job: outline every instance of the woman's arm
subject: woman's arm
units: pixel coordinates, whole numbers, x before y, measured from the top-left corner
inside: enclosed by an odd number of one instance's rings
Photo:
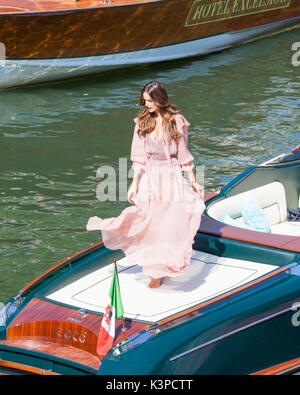
[[[194,174],[193,170],[189,170],[188,172],[187,170],[187,174],[191,184],[195,192],[199,193],[199,194],[203,199],[204,197],[204,191],[203,187],[199,184],[197,183],[196,178]]]
[[[188,130],[189,124],[181,114],[177,118],[177,129],[181,135],[178,144],[178,160],[182,170],[186,172],[188,176],[190,182],[194,190],[200,194],[201,196],[204,195],[204,191],[202,187],[196,182],[196,178],[193,170],[195,166],[193,162],[194,158],[188,149]]]
[[[145,154],[144,139],[138,135],[138,122],[135,118],[135,125],[132,142],[131,147],[131,153],[130,158],[133,163],[132,166],[134,173],[133,179],[127,193],[127,199],[130,203],[134,204],[132,200],[132,196],[133,198],[137,192],[137,186],[140,174],[142,169],[145,165]]]
[[[137,167],[133,166],[134,172],[134,174],[133,178],[132,183],[137,183],[139,179],[140,174],[142,170],[142,167]]]
[[[133,163],[132,166],[134,173],[133,181],[136,182],[138,181],[141,170],[145,165],[145,145],[144,138],[140,137],[137,132],[139,128],[137,119],[135,119],[135,125],[132,142],[131,147],[131,153],[130,158]]]

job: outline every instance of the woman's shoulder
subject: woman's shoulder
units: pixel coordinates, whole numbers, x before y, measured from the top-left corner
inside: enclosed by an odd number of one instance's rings
[[[189,126],[190,124],[183,115],[179,112],[173,115],[173,119],[174,119],[178,122],[184,123],[185,125]]]
[[[136,117],[133,119],[134,123],[134,131],[138,131],[139,127],[139,119],[140,118]]]
[[[137,117],[133,119],[134,121],[134,137],[137,136],[141,139],[144,139],[145,138],[143,134],[141,132],[140,134],[139,127],[139,121],[138,117]]]
[[[178,131],[183,131],[184,126],[185,127],[189,127],[190,125],[190,124],[186,119],[181,113],[176,113],[178,114],[174,114],[174,118],[176,122]]]

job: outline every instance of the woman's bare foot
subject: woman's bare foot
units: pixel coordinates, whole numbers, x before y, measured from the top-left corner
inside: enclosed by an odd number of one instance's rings
[[[161,282],[162,278],[155,279],[151,277],[150,278],[150,283],[148,285],[149,288],[158,288],[161,284]]]

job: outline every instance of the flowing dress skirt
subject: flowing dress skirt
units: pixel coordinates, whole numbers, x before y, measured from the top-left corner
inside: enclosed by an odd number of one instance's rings
[[[143,272],[153,278],[160,278],[166,276],[173,277],[183,273],[189,264],[194,252],[192,247],[195,235],[200,225],[201,217],[205,207],[203,200],[193,189],[183,176],[176,157],[172,159],[174,165],[170,168],[166,159],[154,159],[156,155],[152,155],[147,161],[147,165],[142,171],[136,196],[132,199],[135,204],[124,209],[118,217],[102,219],[98,217],[90,217],[87,226],[87,230],[101,230],[103,243],[108,248],[114,250],[121,249],[125,254],[130,265],[139,265],[143,268]]]

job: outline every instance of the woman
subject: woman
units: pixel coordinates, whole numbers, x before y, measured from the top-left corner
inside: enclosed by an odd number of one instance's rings
[[[148,287],[153,288],[159,287],[164,276],[174,277],[184,272],[194,253],[192,247],[195,235],[200,225],[201,215],[205,207],[203,200],[204,194],[203,188],[195,181],[193,158],[187,147],[189,124],[176,107],[170,104],[169,98],[166,90],[162,84],[152,81],[145,85],[140,95],[140,104],[143,108],[135,119],[135,125],[131,149],[131,159],[134,172],[133,180],[127,192],[127,199],[133,206],[128,207],[117,217],[103,219],[96,217],[90,217],[87,226],[87,230],[101,230],[103,242],[108,249],[122,249],[130,264],[143,266],[143,272],[151,277]],[[182,170],[187,172],[190,184],[182,177]]]

